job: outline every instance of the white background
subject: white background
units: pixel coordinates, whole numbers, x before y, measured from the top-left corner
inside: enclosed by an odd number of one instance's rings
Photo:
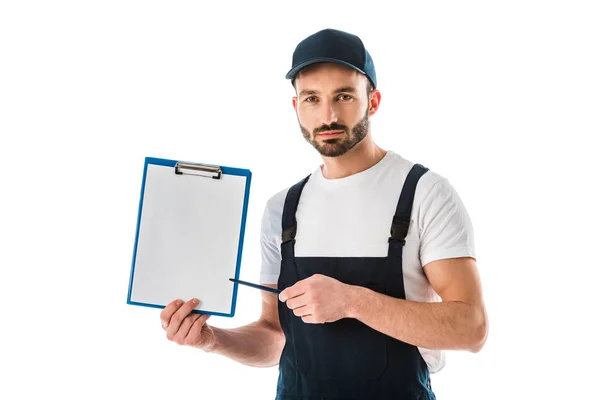
[[[301,135],[292,105],[293,88],[285,78],[296,43],[326,26],[359,34],[374,58],[382,97],[381,109],[371,121],[375,142],[446,176],[461,195],[473,220],[478,258],[490,320],[490,337],[481,353],[449,352],[447,367],[431,379],[439,399],[592,398],[596,394],[599,348],[597,281],[600,264],[595,253],[599,237],[597,140],[600,133],[600,27],[596,1],[411,2],[391,5],[373,2],[257,2],[121,1],[3,1],[0,6],[0,301],[0,397],[4,399],[45,398],[79,399],[230,398],[273,399],[278,369],[253,368],[169,342],[159,324],[159,310],[126,305],[144,156],[205,162],[251,169],[253,174],[241,277],[256,282],[260,271],[259,226],[265,201],[315,168],[322,160]],[[237,314],[234,319],[212,318],[208,322],[224,328],[254,322],[260,311],[260,292],[251,288],[240,288]]]

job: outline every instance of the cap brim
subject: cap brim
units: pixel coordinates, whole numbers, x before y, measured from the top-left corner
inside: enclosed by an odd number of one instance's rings
[[[332,62],[342,64],[354,69],[363,74],[366,75],[364,71],[349,63],[342,60],[332,58],[322,57],[318,57],[307,60],[291,69],[286,75],[286,79],[293,79],[301,69],[309,65],[321,62]]]

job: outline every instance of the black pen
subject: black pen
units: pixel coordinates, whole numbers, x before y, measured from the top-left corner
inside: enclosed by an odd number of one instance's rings
[[[255,288],[271,292],[277,294],[281,293],[281,290],[269,287],[256,284],[239,280],[231,278],[229,280],[233,282],[249,286]]]

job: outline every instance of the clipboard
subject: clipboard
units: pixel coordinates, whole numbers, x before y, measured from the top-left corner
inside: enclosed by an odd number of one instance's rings
[[[162,308],[177,298],[186,301],[193,297],[199,298],[200,304],[191,312],[229,317],[236,315],[237,285],[230,281],[231,277],[239,278],[252,172],[248,169],[159,158],[145,157],[135,239],[127,299],[129,305]]]

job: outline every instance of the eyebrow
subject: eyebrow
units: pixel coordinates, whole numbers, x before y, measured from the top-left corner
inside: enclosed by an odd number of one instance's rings
[[[335,94],[344,92],[355,93],[357,92],[356,88],[355,88],[351,86],[349,86],[345,87],[339,88],[334,91]],[[321,93],[320,92],[313,90],[302,90],[299,94],[299,96],[306,96],[313,95]]]

